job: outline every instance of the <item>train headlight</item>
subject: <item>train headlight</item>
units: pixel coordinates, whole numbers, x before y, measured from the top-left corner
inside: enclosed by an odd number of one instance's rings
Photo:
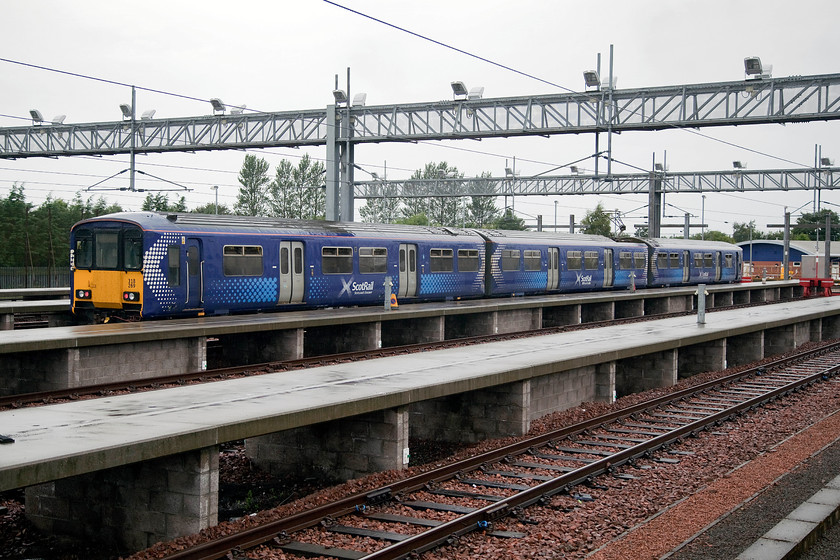
[[[88,300],[91,299],[92,293],[91,295],[91,290],[79,289],[80,290],[76,290],[76,298],[79,299],[84,299]]]
[[[139,301],[139,293],[137,292],[123,292],[123,300],[127,302],[135,302]]]

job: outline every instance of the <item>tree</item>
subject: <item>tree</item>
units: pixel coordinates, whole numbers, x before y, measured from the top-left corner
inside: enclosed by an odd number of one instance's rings
[[[217,209],[216,203],[210,203],[197,207],[189,211],[192,213],[209,214],[213,214],[226,215],[231,214],[231,210],[227,206],[223,204],[219,204]]]
[[[587,212],[585,216],[581,221],[583,228],[583,232],[587,234],[600,235],[609,237],[612,233],[612,221],[609,213],[604,210],[602,203],[598,203],[595,209]]]
[[[797,225],[802,224],[825,224],[827,217],[830,217],[831,224],[837,224],[838,222],[838,216],[834,211],[827,209],[822,209],[813,213],[803,213],[797,220]],[[825,240],[825,227],[819,228],[799,228],[792,226],[792,233],[796,235],[807,235],[809,240]],[[831,241],[835,241],[840,240],[840,227],[835,227],[832,225],[831,232]]]
[[[484,228],[489,227],[500,218],[501,213],[496,204],[496,196],[471,196],[469,202],[466,206],[466,221],[468,226],[473,227]],[[482,182],[481,189],[485,192],[496,192],[496,184],[489,179],[493,175],[488,172],[484,172],[479,177],[487,180]]]
[[[714,230],[710,230],[705,232],[705,234],[695,234],[690,237],[692,239],[699,240],[718,241],[722,242],[733,243],[734,241],[732,237],[722,232]]]
[[[268,208],[266,200],[267,190],[267,185],[270,181],[267,173],[269,165],[265,159],[250,154],[246,155],[238,179],[241,186],[234,209],[237,214],[253,216],[265,215]]]
[[[154,194],[148,193],[142,205],[142,210],[146,211],[167,212],[182,212],[186,211],[186,206],[185,197],[181,196],[174,204],[169,203],[168,195],[161,193]]]
[[[743,223],[735,222],[733,225],[733,233],[732,237],[735,243],[738,243],[752,239],[754,240],[763,238],[763,234],[756,229],[755,223],[754,219],[748,223]]]
[[[393,223],[398,220],[399,212],[400,200],[397,194],[397,187],[384,183],[381,185],[374,185],[371,189],[372,192],[381,196],[381,198],[369,198],[365,201],[365,205],[361,207],[359,211],[363,221],[370,223]]]
[[[288,160],[282,160],[275,170],[275,177],[268,188],[268,208],[271,215],[279,217],[303,219],[323,219],[326,212],[326,199],[324,175],[326,167],[320,162],[313,162],[307,153],[300,161],[296,169]]]
[[[507,230],[518,230],[523,231],[527,229],[524,220],[515,216],[512,210],[508,208],[505,212],[493,225],[494,229]]]

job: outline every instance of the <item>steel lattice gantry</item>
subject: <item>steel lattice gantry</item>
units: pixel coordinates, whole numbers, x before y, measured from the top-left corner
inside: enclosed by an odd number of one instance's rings
[[[829,74],[702,84],[519,97],[446,101],[388,106],[330,107],[316,110],[108,122],[81,124],[46,124],[38,126],[0,128],[0,159],[130,153],[143,153],[315,145],[327,145],[328,216],[352,220],[353,148],[358,143],[503,137],[611,131],[654,130],[673,128],[797,122],[840,119],[840,74]]]

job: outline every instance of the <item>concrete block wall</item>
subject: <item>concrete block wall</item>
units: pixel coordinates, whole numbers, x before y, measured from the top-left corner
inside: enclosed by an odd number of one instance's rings
[[[409,450],[409,415],[407,406],[374,412],[332,422],[326,422],[247,439],[245,443],[247,455],[261,468],[277,476],[292,474],[327,474],[334,479],[346,480],[381,471],[406,468],[408,462]]]
[[[769,357],[784,353],[789,351],[795,349],[796,331],[796,324],[792,324],[765,330],[764,333],[764,357]]]
[[[738,366],[763,359],[765,356],[764,341],[764,332],[761,331],[730,337],[726,340],[726,366],[731,367]]]
[[[529,428],[532,390],[530,382],[516,382],[495,387],[415,403],[411,405],[411,436],[420,439],[471,443],[494,438],[523,435]]]
[[[709,342],[690,346],[679,349],[678,356],[678,378],[683,379],[699,373],[722,370],[726,368],[726,355],[727,343],[726,339],[720,339]]]
[[[495,312],[487,312],[462,315],[454,315],[444,316],[445,324],[444,331],[446,340],[482,335],[496,334],[497,323]]]
[[[581,310],[582,306],[578,304],[569,305],[549,307],[544,307],[542,315],[544,328],[553,327],[558,327],[581,324]]]
[[[644,301],[641,297],[637,299],[619,300],[615,302],[615,309],[614,313],[616,319],[639,317],[644,316]]]
[[[381,322],[381,342],[383,348],[419,343],[444,341],[444,328],[445,322],[443,316],[433,317],[388,321]]]
[[[583,323],[606,321],[613,320],[615,312],[614,302],[608,302],[587,303],[582,304],[581,321]]]
[[[524,309],[505,311],[497,311],[495,314],[495,333],[507,333],[539,329],[542,325],[542,308],[536,307],[531,309]]]
[[[26,489],[26,515],[38,529],[50,534],[69,534],[85,539],[112,544],[125,551],[132,552],[148,547],[156,543],[195,533],[218,523],[219,449],[213,447],[41,484]]]
[[[614,390],[615,376],[615,363],[594,365],[542,376],[530,380],[531,393],[530,402],[531,404],[528,417],[529,422],[555,412],[564,410],[577,406],[583,402],[598,401],[611,402]]]
[[[340,324],[327,326],[307,328],[304,333],[304,357],[326,355],[347,352],[377,349],[381,346],[381,322],[376,322],[364,323]]]
[[[714,292],[713,295],[713,299],[711,307],[725,307],[733,305],[733,292]],[[707,301],[707,307],[708,305],[708,299]]]
[[[230,367],[242,365],[276,361],[299,359],[303,357],[303,351],[304,330],[300,328],[287,330],[232,334],[219,336],[217,342],[208,344],[208,368],[215,368]]]
[[[5,370],[0,383],[0,391],[6,394],[64,389],[86,385],[150,378],[165,375],[198,371],[206,369],[206,346],[204,337],[183,338],[98,346],[89,346],[59,350],[3,355],[3,363]]]
[[[655,388],[672,386],[677,383],[678,361],[678,354],[676,350],[667,350],[661,352],[657,352],[646,355],[617,361],[615,374],[617,396],[622,396]]]

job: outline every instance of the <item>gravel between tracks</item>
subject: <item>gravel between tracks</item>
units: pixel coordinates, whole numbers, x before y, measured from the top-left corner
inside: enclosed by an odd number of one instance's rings
[[[680,464],[663,464],[650,460],[640,461],[635,468],[623,467],[618,471],[635,475],[638,479],[629,481],[607,476],[597,478],[597,487],[576,489],[592,496],[593,502],[580,502],[568,496],[555,496],[548,504],[529,508],[523,521],[508,517],[497,524],[496,529],[525,532],[522,539],[499,539],[476,533],[462,537],[458,543],[423,554],[423,558],[479,559],[538,558],[644,559],[661,557],[729,512],[733,513],[672,556],[678,560],[733,558],[820,486],[840,472],[840,446],[829,446],[840,433],[840,382],[832,381],[769,405],[760,410],[681,443],[673,449],[695,453],[691,455],[677,455]],[[416,466],[408,471],[381,473],[317,492],[303,499],[257,515],[207,529],[202,534],[163,543],[129,557],[133,560],[150,560],[216,535],[325,503],[333,497],[366,491],[425,469]],[[590,403],[535,421],[532,433],[543,432],[603,413],[610,407],[601,403]],[[275,549],[263,546],[249,553],[248,558],[293,558]],[[513,441],[509,440],[482,443],[458,454],[463,456]],[[652,397],[652,392],[621,398],[616,406],[627,406]],[[80,558],[85,555],[40,556],[46,560]],[[710,379],[710,374],[687,379],[689,385]],[[789,484],[801,488],[801,500],[787,489]],[[330,538],[322,529],[315,529],[315,538]],[[727,525],[740,519],[742,524],[735,532]],[[738,505],[753,496],[747,508]],[[821,473],[811,470],[820,465]]]

